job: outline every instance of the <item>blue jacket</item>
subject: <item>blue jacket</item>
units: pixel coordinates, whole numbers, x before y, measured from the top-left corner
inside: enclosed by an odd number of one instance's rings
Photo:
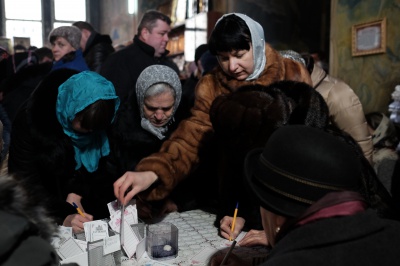
[[[79,71],[79,72],[84,71],[89,69],[83,57],[82,51],[83,50],[79,49],[74,52],[70,53],[66,55],[60,60],[56,62],[54,62],[52,69],[53,70],[59,69],[62,68],[67,68]]]

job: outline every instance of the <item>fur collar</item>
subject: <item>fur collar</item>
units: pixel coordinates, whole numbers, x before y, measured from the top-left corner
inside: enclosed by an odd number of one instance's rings
[[[10,176],[6,175],[2,175],[0,178],[0,210],[13,215],[24,217],[32,226],[31,230],[36,231],[43,238],[49,241],[54,233],[56,232],[56,224],[48,215],[44,207],[39,204],[39,198],[32,196],[32,190],[27,190],[22,184],[24,183],[19,183]]]
[[[373,156],[373,158],[374,168],[377,169],[380,163],[384,160],[398,160],[399,157],[395,150],[387,148],[380,148],[382,149],[375,150]]]
[[[255,84],[263,85],[267,85],[277,81],[283,80],[285,77],[285,65],[283,59],[277,51],[272,48],[269,44],[266,44],[265,50],[267,61],[264,70],[258,78],[258,79],[247,81],[239,81],[225,74],[219,66],[218,69],[219,71],[216,72],[216,76],[223,86],[227,88],[230,91],[236,91],[239,87],[249,85],[257,85]]]

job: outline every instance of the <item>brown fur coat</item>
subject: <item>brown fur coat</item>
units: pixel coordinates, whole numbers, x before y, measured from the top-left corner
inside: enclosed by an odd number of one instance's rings
[[[246,81],[239,81],[228,76],[224,73],[220,67],[209,74],[205,75],[199,82],[195,90],[196,97],[195,104],[191,111],[192,115],[187,119],[181,122],[178,128],[162,146],[159,152],[151,155],[143,159],[136,167],[136,171],[152,171],[156,173],[158,177],[158,181],[146,191],[141,194],[143,198],[149,200],[157,200],[165,198],[174,188],[181,181],[190,174],[199,160],[199,153],[202,148],[210,139],[214,132],[210,119],[209,113],[211,105],[216,97],[223,94],[228,94],[235,91],[240,87],[248,85],[268,85],[275,82],[283,80],[291,80],[305,82],[311,85],[311,79],[306,68],[301,63],[281,57],[279,53],[267,44],[265,49],[267,61],[263,72],[256,80]]]

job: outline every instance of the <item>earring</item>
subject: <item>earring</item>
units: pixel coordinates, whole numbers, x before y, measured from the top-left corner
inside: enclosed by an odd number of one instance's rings
[[[280,227],[277,227],[275,231],[276,231],[277,234],[280,230]]]

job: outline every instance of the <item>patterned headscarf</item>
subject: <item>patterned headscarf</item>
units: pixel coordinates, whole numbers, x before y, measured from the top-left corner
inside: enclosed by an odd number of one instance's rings
[[[139,76],[136,85],[136,93],[137,97],[138,105],[140,109],[141,121],[141,127],[156,136],[160,139],[163,139],[165,133],[168,129],[168,125],[176,111],[179,105],[181,98],[182,92],[181,83],[177,74],[174,70],[169,67],[162,65],[152,65],[143,70]],[[145,118],[143,109],[144,105],[144,95],[148,88],[157,83],[166,83],[170,85],[175,91],[175,100],[172,114],[165,126],[160,127],[156,127],[146,118]]]
[[[95,72],[89,71],[85,71],[78,74],[74,75],[62,84],[58,89],[58,95],[56,105],[56,115],[58,120],[62,126],[65,134],[70,137],[73,143],[75,154],[75,159],[77,164],[75,170],[79,169],[82,165],[90,172],[97,170],[100,158],[109,154],[110,150],[108,139],[105,131],[95,132],[88,134],[82,134],[75,131],[72,127],[72,123],[77,113],[83,110],[90,105],[99,100],[108,100],[113,99],[115,102],[115,107],[114,118],[120,102],[118,96],[116,96],[113,84],[100,75]]]
[[[246,80],[252,80],[257,79],[264,69],[266,64],[265,47],[265,41],[263,28],[260,24],[244,14],[238,13],[230,13],[224,15],[217,21],[216,25],[225,17],[233,14],[239,17],[244,20],[250,31],[251,35],[251,39],[253,51],[254,70],[252,74],[247,77]]]

